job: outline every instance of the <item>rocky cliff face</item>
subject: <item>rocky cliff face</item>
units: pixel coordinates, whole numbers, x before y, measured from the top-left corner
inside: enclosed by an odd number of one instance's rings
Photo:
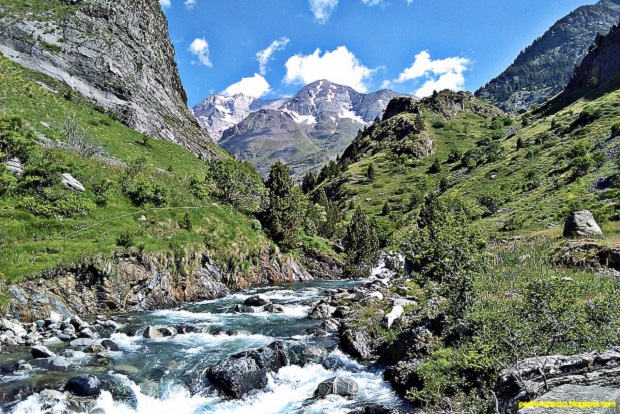
[[[80,266],[51,270],[30,281],[10,286],[7,291],[12,298],[10,313],[22,321],[32,321],[49,317],[51,313],[68,315],[76,313],[81,316],[114,313],[122,313],[175,307],[187,302],[214,299],[226,296],[233,289],[239,289],[261,284],[311,280],[313,276],[296,262],[266,250],[261,253],[258,265],[246,274],[235,271],[220,265],[206,252],[196,252],[180,261],[168,254],[128,255],[117,255],[112,259],[93,259]],[[327,274],[321,272],[316,274],[317,278],[325,277],[332,278],[339,273],[335,271]]]
[[[477,97],[482,98],[508,112],[515,112],[528,109],[535,104],[541,104],[561,91],[572,77],[575,65],[579,63],[588,52],[588,48],[595,40],[597,33],[605,33],[620,19],[620,0],[601,0],[597,4],[582,6],[554,24],[549,30],[527,47],[505,71],[476,92]]]
[[[26,67],[49,75],[71,86],[75,91],[103,107],[128,126],[157,138],[181,144],[205,159],[219,153],[204,131],[200,129],[187,107],[187,100],[174,59],[174,49],[169,38],[167,22],[157,0],[72,0],[54,1],[34,0],[32,9],[9,0],[0,0],[0,51],[10,59]]]

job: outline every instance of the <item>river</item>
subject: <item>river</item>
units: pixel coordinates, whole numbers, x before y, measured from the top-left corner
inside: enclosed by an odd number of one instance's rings
[[[119,345],[120,351],[106,351],[103,355],[95,356],[64,345],[49,348],[71,361],[72,367],[69,372],[40,370],[15,372],[0,379],[2,386],[15,382],[31,384],[37,392],[22,401],[3,407],[4,413],[64,413],[76,407],[69,393],[40,392],[44,388],[61,389],[68,379],[79,374],[107,375],[126,389],[120,398],[104,390],[97,400],[96,407],[106,414],[207,413],[347,413],[368,403],[399,407],[405,404],[382,378],[382,366],[363,366],[339,350],[337,334],[318,337],[308,334],[322,323],[307,318],[311,304],[326,296],[326,290],[353,286],[361,282],[340,281],[336,282],[315,281],[257,288],[236,293],[222,299],[189,304],[177,309],[124,315],[116,319],[122,325],[118,331],[104,335]],[[290,365],[271,375],[266,389],[252,393],[239,400],[225,399],[204,380],[203,370],[236,353],[268,345],[277,340],[283,341],[290,348],[301,345],[320,347],[326,356],[323,362],[310,362],[302,366]],[[319,383],[336,375],[353,379],[359,384],[359,394],[353,397],[329,396],[323,399],[312,397]],[[248,314],[233,313],[233,308],[255,293],[265,294],[273,303],[284,306],[284,313],[263,312]],[[157,339],[144,339],[141,334],[147,326],[175,326],[190,325],[195,332]],[[14,365],[19,359],[30,360],[29,354],[3,355],[0,361],[4,367]]]

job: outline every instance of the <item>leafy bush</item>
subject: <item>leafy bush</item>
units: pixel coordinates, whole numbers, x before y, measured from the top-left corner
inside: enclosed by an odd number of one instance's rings
[[[485,210],[483,214],[484,217],[492,215],[496,213],[506,203],[512,198],[507,194],[503,192],[496,190],[491,190],[484,193],[478,197],[478,202]]]
[[[95,204],[90,200],[81,195],[73,194],[61,189],[51,189],[47,188],[42,191],[38,197],[24,197],[21,202],[20,206],[33,214],[47,218],[70,217],[78,215],[84,215],[90,212],[96,208]]]
[[[96,182],[92,185],[92,190],[95,197],[95,203],[99,206],[106,206],[108,202],[111,191],[113,187],[113,182],[107,179],[103,179],[103,180]]]
[[[252,213],[260,211],[266,202],[267,191],[262,178],[249,163],[228,159],[217,159],[211,161],[208,172],[206,176],[205,183],[210,192],[223,200],[240,209]]]
[[[125,193],[132,201],[135,205],[140,206],[147,203],[151,203],[158,207],[166,205],[169,194],[169,190],[158,183],[155,183],[146,178],[136,178],[130,182],[125,191]]]
[[[135,243],[135,236],[136,236],[135,232],[127,230],[121,232],[116,242],[117,246],[122,247],[126,249],[128,249],[134,245]]]

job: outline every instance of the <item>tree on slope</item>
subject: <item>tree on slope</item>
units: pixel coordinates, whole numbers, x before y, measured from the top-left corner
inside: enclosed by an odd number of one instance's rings
[[[302,194],[299,188],[295,187],[293,181],[290,176],[290,170],[286,165],[279,161],[272,165],[268,180],[266,184],[269,191],[269,206],[265,218],[266,226],[273,239],[283,247],[290,248],[296,245],[298,238],[298,232],[302,222],[301,207]]]

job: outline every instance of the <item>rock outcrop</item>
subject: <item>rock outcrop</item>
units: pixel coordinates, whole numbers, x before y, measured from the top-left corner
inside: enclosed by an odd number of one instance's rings
[[[339,377],[335,377],[322,382],[318,386],[314,395],[322,398],[328,395],[337,395],[347,397],[357,395],[359,391],[359,386],[353,379]]]
[[[28,6],[0,5],[0,51],[10,59],[30,69],[44,73],[66,84],[78,93],[109,111],[113,116],[132,128],[157,138],[182,144],[204,159],[220,154],[205,132],[201,130],[187,107],[187,100],[174,59],[174,49],[169,38],[167,21],[157,0],[106,0],[50,2],[45,8],[43,0],[32,0],[42,5],[33,14]]]
[[[12,299],[10,313],[23,322],[48,318],[53,313],[69,318],[75,313],[82,316],[170,308],[191,301],[217,299],[228,295],[231,289],[239,289],[261,284],[311,280],[312,276],[302,267],[290,259],[276,260],[274,253],[266,250],[261,253],[259,265],[247,274],[219,266],[207,253],[195,252],[187,256],[181,266],[170,254],[117,255],[113,258],[90,259],[81,265],[46,271],[36,279],[7,287]]]
[[[505,369],[500,373],[497,386],[498,398],[504,402],[504,409],[514,411],[519,402],[530,401],[554,389],[567,384],[585,386],[610,386],[617,387],[620,383],[620,348],[615,347],[604,352],[594,352],[570,356],[552,356],[529,358]]]

